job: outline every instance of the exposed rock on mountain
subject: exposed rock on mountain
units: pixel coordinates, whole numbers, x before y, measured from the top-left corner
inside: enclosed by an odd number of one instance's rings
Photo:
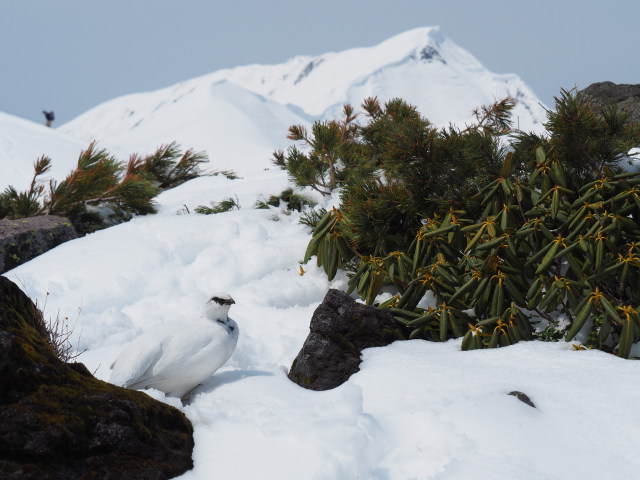
[[[612,82],[606,81],[592,84],[582,91],[591,96],[597,105],[605,106],[611,104],[615,105],[621,109],[626,109],[630,115],[630,119],[634,122],[640,122],[640,84],[616,84]]]
[[[48,215],[12,220],[0,220],[0,273],[3,273],[55,247],[64,242],[77,238],[77,234],[69,220],[58,216]]]

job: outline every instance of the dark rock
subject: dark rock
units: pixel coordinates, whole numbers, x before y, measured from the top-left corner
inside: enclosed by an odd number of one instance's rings
[[[536,408],[535,404],[533,403],[529,397],[525,393],[517,391],[510,391],[508,395],[514,396],[521,401],[529,406],[533,408]]]
[[[348,295],[338,290],[333,289],[328,291],[323,301],[314,312],[310,325],[310,333],[291,367],[288,377],[300,386],[313,390],[325,390],[337,387],[346,381],[351,375],[359,370],[361,351],[366,348],[384,346],[404,337],[397,323],[387,311],[357,303]]]
[[[39,319],[34,314],[35,306],[15,284],[0,275],[0,479],[166,479],[179,475],[192,468],[193,432],[191,424],[180,411],[155,400],[143,393],[125,389],[97,380],[81,364],[69,365],[59,360],[48,343],[36,329]]]
[[[425,46],[420,52],[420,59],[426,62],[438,61],[446,65],[446,62],[437,49],[431,46]]]
[[[51,215],[47,215],[13,220],[0,219],[0,273],[5,272],[67,241],[77,238],[77,233],[68,219]]]
[[[614,105],[621,109],[626,109],[630,115],[630,120],[635,123],[640,122],[640,84],[617,84],[607,81],[595,83],[585,88],[582,92],[590,96],[597,105],[601,106]]]

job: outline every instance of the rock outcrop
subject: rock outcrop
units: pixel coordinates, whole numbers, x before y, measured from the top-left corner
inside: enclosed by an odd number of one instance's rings
[[[616,84],[612,82],[606,81],[592,84],[583,90],[582,92],[589,95],[597,105],[604,106],[611,104],[615,105],[621,109],[625,109],[629,112],[631,121],[635,123],[640,122],[640,84]]]
[[[77,238],[77,233],[69,220],[58,216],[46,215],[13,220],[0,219],[0,273],[5,272],[55,247],[64,242]]]
[[[67,364],[59,360],[41,333],[42,325],[35,306],[15,284],[0,275],[0,479],[165,479],[174,477],[192,468],[193,432],[191,424],[180,411],[155,400],[143,393],[124,389],[95,379],[82,364]]]
[[[310,325],[310,333],[292,365],[288,377],[302,387],[314,390],[327,390],[341,385],[354,373],[358,371],[361,360],[361,352],[364,348],[384,346],[403,338],[400,328],[390,313],[380,309],[358,303],[345,293],[338,290],[333,289],[328,291],[323,301],[314,312]]]

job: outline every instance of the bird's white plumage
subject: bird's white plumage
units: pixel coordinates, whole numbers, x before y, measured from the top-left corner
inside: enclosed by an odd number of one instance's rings
[[[186,320],[161,326],[142,335],[127,347],[112,364],[111,383],[132,389],[155,388],[173,397],[183,397],[215,372],[229,359],[236,347],[239,331],[236,322],[228,317],[229,308],[234,302],[230,295],[220,294],[212,297],[205,305],[204,315],[199,318]]]

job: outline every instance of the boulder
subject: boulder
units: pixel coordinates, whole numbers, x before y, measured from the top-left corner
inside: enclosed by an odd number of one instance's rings
[[[606,81],[592,84],[583,90],[582,92],[590,96],[597,105],[604,106],[611,104],[615,105],[621,109],[625,109],[629,112],[631,121],[635,123],[640,122],[640,84],[616,84],[612,82]]]
[[[292,365],[288,376],[292,381],[305,388],[313,390],[327,390],[341,385],[354,373],[358,372],[361,361],[361,351],[366,348],[384,346],[403,338],[401,329],[390,313],[384,310],[358,303],[342,291],[331,289],[313,314],[310,325],[310,332]]]
[[[64,242],[77,238],[77,233],[69,220],[60,216],[46,215],[13,220],[0,219],[0,273],[3,273],[55,247]]]
[[[58,359],[42,334],[41,316],[32,302],[19,288],[5,277],[0,277],[0,479],[163,479],[172,478],[192,468],[193,432],[191,424],[180,411],[153,399],[144,393],[120,388],[96,379],[82,364],[67,364]]]

